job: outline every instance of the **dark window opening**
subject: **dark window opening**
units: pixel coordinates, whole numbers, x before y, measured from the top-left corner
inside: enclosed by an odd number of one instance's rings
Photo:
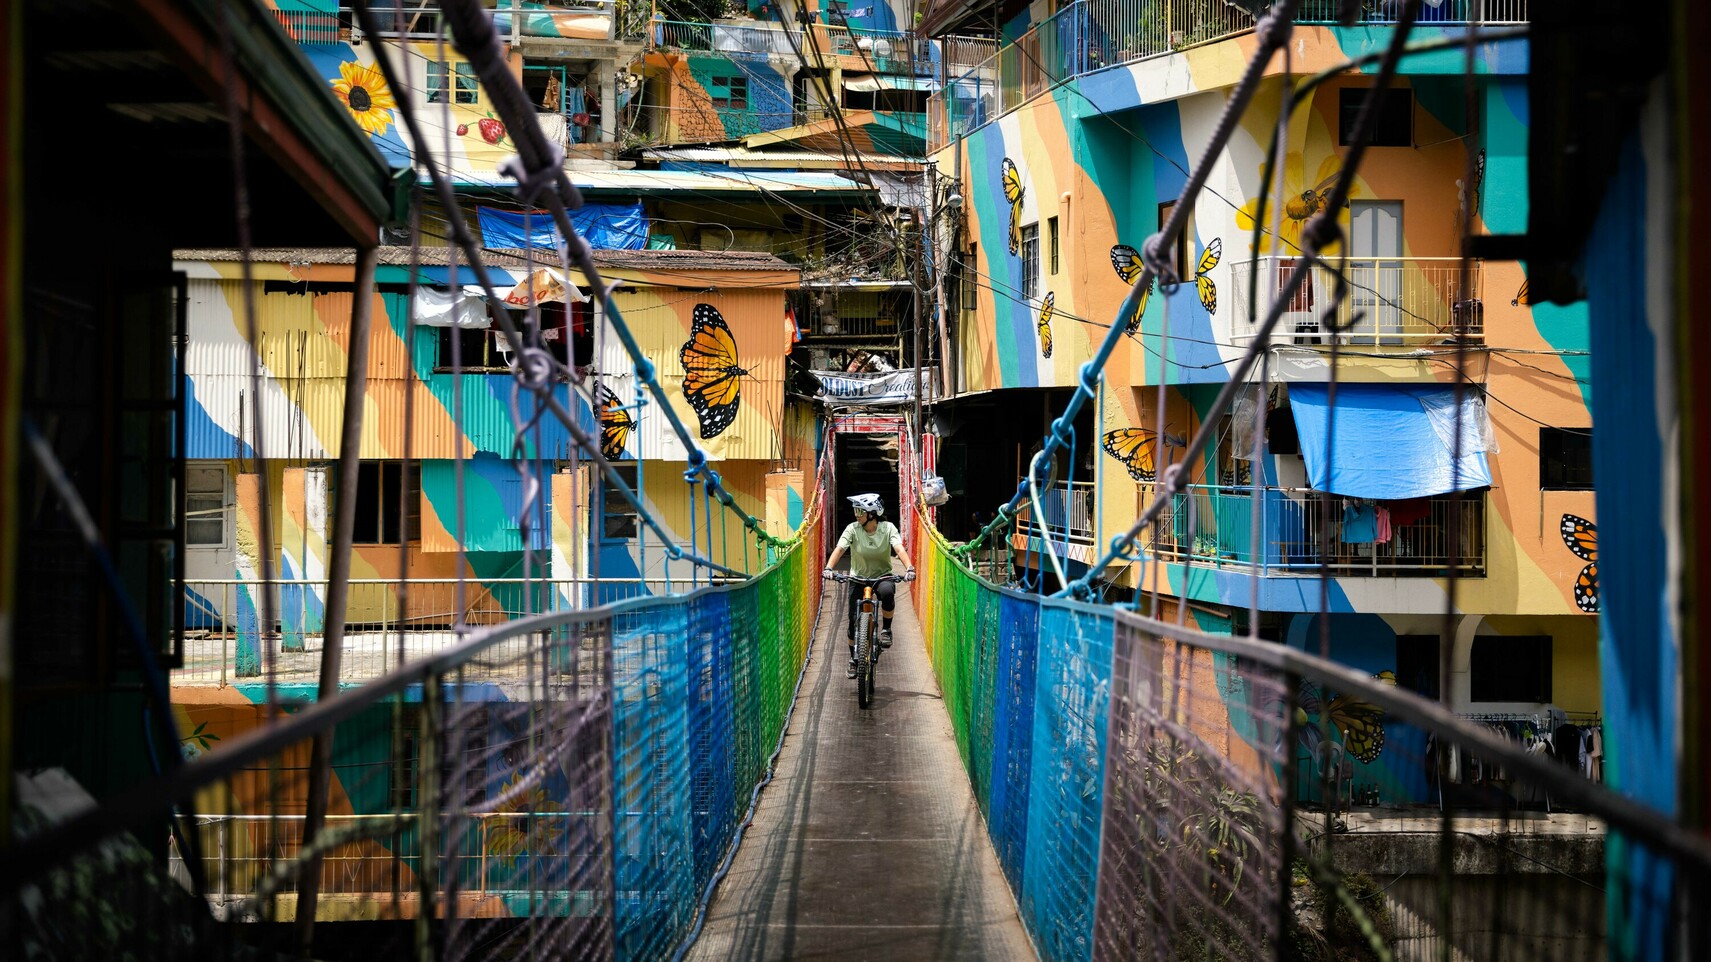
[[[1039,225],[1035,223],[1021,227],[1021,241],[1020,254],[1022,262],[1021,293],[1023,298],[1030,301],[1037,297],[1040,268]]]
[[[1474,640],[1470,655],[1470,700],[1476,702],[1502,702],[1544,703],[1552,701],[1552,639],[1547,636],[1478,636]]]
[[[409,472],[403,472],[401,463],[394,461],[366,461],[359,463],[353,544],[399,544],[401,534],[407,542],[420,541],[420,486],[419,465],[411,464]]]
[[[1592,461],[1591,430],[1542,427],[1540,431],[1540,487],[1547,489],[1588,490],[1594,488]]]
[[[1441,697],[1439,635],[1399,635],[1396,642],[1396,678],[1399,686],[1434,701]]]
[[[1268,413],[1266,421],[1267,441],[1270,453],[1274,455],[1300,455],[1300,445],[1298,431],[1291,408],[1285,406],[1274,409]]]
[[[1048,222],[1049,272],[1053,275],[1059,274],[1060,262],[1060,245],[1059,222],[1058,217],[1050,217]]]
[[[603,474],[603,534],[606,539],[631,539],[636,537],[639,517],[635,510],[619,491],[609,474]],[[635,492],[637,473],[635,464],[613,466],[614,471],[625,487]]]
[[[593,331],[593,307],[591,301],[568,304],[553,302],[540,305],[540,321],[544,342],[548,350],[561,363],[577,367],[587,367],[593,363],[594,346]],[[565,340],[567,320],[569,324],[569,343]]]
[[[453,347],[454,339],[460,341],[461,353],[459,360],[463,371],[508,370],[508,366],[497,347],[492,329],[479,329],[448,327],[437,327],[436,331],[438,339],[436,359],[436,372],[447,373],[455,370]]]
[[[1193,279],[1184,273],[1184,266],[1187,261],[1187,239],[1190,232],[1187,223],[1177,235],[1175,243],[1170,247],[1169,256],[1172,272],[1180,279]],[[1157,227],[1161,232],[1172,215],[1176,204],[1175,200],[1158,204],[1157,217]]]
[[[964,263],[962,309],[966,311],[976,310],[977,304],[979,281],[979,272],[978,245],[971,243]]]
[[[1382,147],[1413,147],[1413,115],[1414,101],[1411,89],[1388,89],[1380,92],[1369,128],[1368,145]],[[1339,144],[1345,146],[1352,145],[1356,121],[1363,102],[1370,88],[1364,87],[1345,87],[1339,91]]]

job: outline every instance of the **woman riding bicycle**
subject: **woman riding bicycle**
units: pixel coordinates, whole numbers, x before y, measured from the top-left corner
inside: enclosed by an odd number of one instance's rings
[[[847,634],[850,645],[849,677],[856,677],[856,664],[854,646],[857,611],[866,583],[892,574],[890,559],[894,552],[903,562],[906,569],[904,580],[913,580],[915,572],[895,525],[883,519],[884,507],[879,494],[865,493],[848,498],[855,510],[857,519],[845,528],[822,574],[828,579],[835,577],[835,568],[847,550],[850,554],[851,577]],[[882,626],[879,637],[879,646],[886,649],[892,645],[891,627],[895,603],[895,584],[885,580],[874,586],[882,607]]]

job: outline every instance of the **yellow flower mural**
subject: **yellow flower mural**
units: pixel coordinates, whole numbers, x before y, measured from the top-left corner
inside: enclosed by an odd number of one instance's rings
[[[1291,151],[1285,157],[1283,175],[1283,207],[1279,230],[1282,247],[1274,249],[1272,240],[1263,232],[1259,253],[1300,253],[1302,228],[1312,216],[1325,209],[1330,191],[1340,170],[1340,158],[1334,154],[1327,155],[1320,163],[1312,186],[1306,186],[1302,153]],[[1260,200],[1256,197],[1248,200],[1236,213],[1237,226],[1251,237]],[[1268,200],[1264,228],[1269,231],[1275,207],[1274,200]],[[1351,196],[1358,192],[1358,183],[1351,188]],[[1339,213],[1339,219],[1346,220],[1346,215]]]
[[[372,136],[385,133],[392,122],[391,110],[397,106],[383,75],[375,67],[357,62],[344,62],[339,65],[340,78],[330,82],[338,98],[344,103],[363,130]]]

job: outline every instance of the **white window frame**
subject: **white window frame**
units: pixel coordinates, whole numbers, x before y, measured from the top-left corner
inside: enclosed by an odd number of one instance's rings
[[[220,462],[186,463],[185,474],[185,547],[190,548],[225,548],[230,540],[228,517],[231,502],[228,496],[229,476],[227,465]],[[217,522],[220,532],[219,540],[196,540],[192,538],[193,522]],[[194,485],[192,478],[207,479],[217,474],[218,480],[217,492],[210,484]]]

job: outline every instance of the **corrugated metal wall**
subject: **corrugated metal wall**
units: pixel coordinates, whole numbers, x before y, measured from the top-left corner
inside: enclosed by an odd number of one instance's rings
[[[657,375],[678,414],[712,459],[772,460],[784,456],[779,430],[783,417],[784,359],[790,348],[784,320],[784,291],[776,289],[703,289],[641,288],[620,290],[614,297],[638,343],[657,366]],[[741,381],[739,410],[735,421],[716,438],[700,440],[698,419],[682,392],[683,370],[679,353],[691,335],[695,307],[700,304],[709,304],[721,313],[738,347],[740,366],[749,372]],[[638,422],[639,452],[641,458],[682,461],[687,455],[664,418],[645,408]],[[633,365],[615,334],[606,333],[602,347],[603,370],[633,373]],[[620,376],[608,379],[620,398],[630,404],[634,389],[632,379]]]

